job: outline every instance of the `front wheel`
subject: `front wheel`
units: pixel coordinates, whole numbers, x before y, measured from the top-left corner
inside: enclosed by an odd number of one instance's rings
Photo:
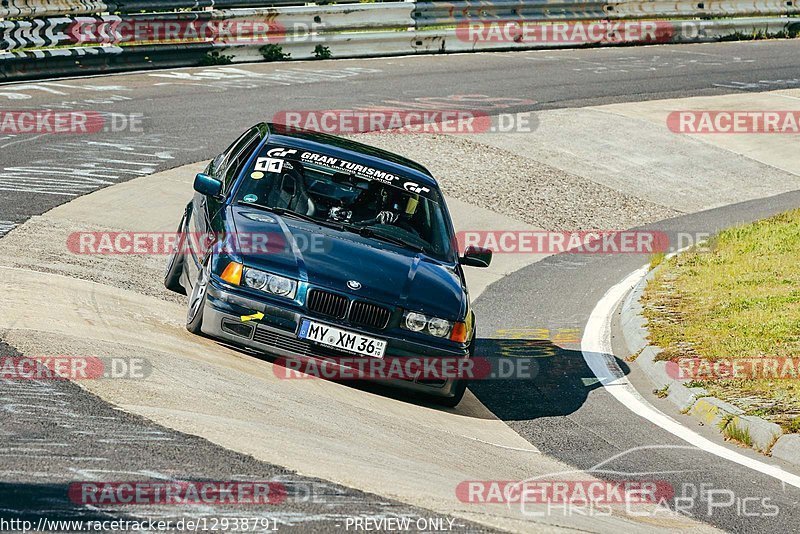
[[[187,330],[191,333],[201,335],[202,333],[203,314],[206,302],[208,285],[210,280],[210,260],[207,265],[202,267],[199,272],[197,281],[195,283],[189,301],[189,308],[187,313],[186,326]]]
[[[164,276],[164,286],[171,291],[184,295],[186,295],[186,291],[180,280],[183,270],[185,255],[185,251],[186,235],[183,231],[186,216],[184,214],[177,231],[178,238],[175,246],[168,260]]]
[[[454,408],[462,401],[466,391],[468,383],[466,379],[463,379],[456,381],[453,387],[454,391],[454,397],[439,397],[435,399],[435,402],[440,405],[446,407]]]
[[[433,399],[436,404],[446,407],[454,408],[462,401],[467,389],[469,380],[466,378],[462,378],[455,381],[452,388],[454,393],[453,397],[437,397]],[[476,337],[476,332],[473,328],[469,352],[469,358],[473,358],[475,349]]]

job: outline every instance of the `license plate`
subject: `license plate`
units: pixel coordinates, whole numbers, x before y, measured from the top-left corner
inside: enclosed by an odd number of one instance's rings
[[[300,330],[298,334],[299,338],[316,342],[329,347],[365,356],[383,358],[386,350],[386,341],[369,337],[305,319],[301,323]]]

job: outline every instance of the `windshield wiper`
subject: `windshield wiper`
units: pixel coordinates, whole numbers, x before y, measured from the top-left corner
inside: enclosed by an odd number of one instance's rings
[[[402,247],[407,248],[420,252],[425,253],[426,251],[425,247],[417,245],[396,237],[394,237],[379,233],[368,227],[360,227],[352,225],[347,228],[355,232],[364,237],[374,238],[388,242]]]
[[[268,211],[277,215],[290,217],[339,230],[341,231],[345,229],[341,225],[318,219],[312,216],[295,212],[284,208],[270,207],[255,203],[244,201],[239,201],[238,204]]]

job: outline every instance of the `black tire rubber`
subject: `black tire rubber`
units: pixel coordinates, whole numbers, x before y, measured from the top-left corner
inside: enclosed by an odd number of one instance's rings
[[[185,217],[185,213],[177,230],[178,235],[178,239],[175,247],[167,262],[164,278],[164,286],[169,290],[179,294],[186,295],[187,293],[180,281],[181,276],[183,272],[183,267],[185,259],[185,245],[186,239],[184,231]]]
[[[435,403],[445,407],[455,408],[463,399],[468,385],[468,380],[457,380],[454,385],[455,393],[454,397],[437,397],[433,399]]]
[[[467,378],[455,381],[453,388],[455,394],[451,397],[433,397],[432,400],[437,404],[444,407],[454,408],[462,401],[467,389],[469,381]],[[473,328],[471,339],[472,339],[469,352],[469,357],[473,359],[474,355],[476,338],[476,330]]]
[[[204,265],[199,272],[198,279],[194,285],[192,293],[189,299],[189,305],[187,313],[186,326],[187,330],[193,334],[202,335],[203,313],[207,296],[207,289],[210,277],[210,261],[206,261],[207,265]]]

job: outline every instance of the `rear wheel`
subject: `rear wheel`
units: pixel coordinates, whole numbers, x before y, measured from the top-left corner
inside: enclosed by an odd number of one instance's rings
[[[175,246],[167,262],[164,277],[164,286],[171,291],[181,294],[186,295],[186,290],[181,283],[180,280],[183,270],[185,255],[185,250],[186,236],[183,231],[185,222],[185,213],[177,230],[178,239]]]
[[[187,330],[191,333],[201,335],[202,333],[203,313],[206,302],[208,285],[210,278],[210,260],[206,265],[201,268],[189,299],[189,308],[187,313],[186,326]]]

